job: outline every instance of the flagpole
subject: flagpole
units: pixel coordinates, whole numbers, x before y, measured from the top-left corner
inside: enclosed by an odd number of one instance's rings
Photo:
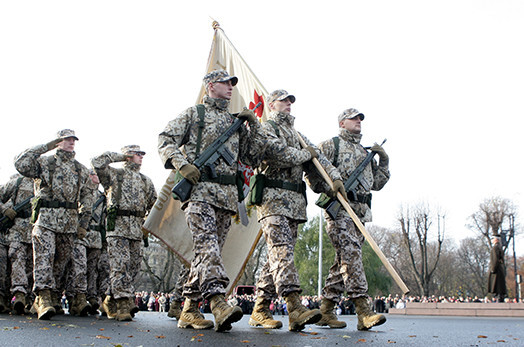
[[[319,220],[319,247],[318,268],[318,288],[317,286],[318,294],[318,298],[322,297],[321,296],[322,280],[322,273],[323,251],[323,215],[321,210]]]

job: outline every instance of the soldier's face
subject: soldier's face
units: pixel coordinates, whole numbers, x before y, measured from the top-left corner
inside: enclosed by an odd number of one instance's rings
[[[288,98],[287,98],[283,100],[277,100],[271,103],[270,102],[270,107],[275,111],[280,113],[289,114],[291,113],[291,107],[292,103],[290,99]]]
[[[211,84],[209,88],[209,96],[213,98],[218,98],[230,100],[232,96],[233,86],[231,82],[231,80],[228,80],[230,81],[211,83]]]
[[[340,122],[340,127],[345,129],[354,134],[360,134],[361,132],[361,121],[360,117],[355,117],[351,119],[347,119],[347,118]]]
[[[136,164],[141,165],[143,160],[143,154],[141,154],[133,153],[133,157],[129,158],[129,162],[130,161]]]
[[[75,138],[71,137],[67,137],[69,138],[65,138],[62,142],[59,143],[57,147],[67,152],[73,152],[75,148],[75,142],[76,142]]]

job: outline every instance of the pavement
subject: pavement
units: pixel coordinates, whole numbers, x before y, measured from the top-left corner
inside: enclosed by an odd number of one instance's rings
[[[8,314],[0,314],[0,345],[5,346],[193,346],[336,346],[363,345],[390,346],[394,344],[404,346],[480,346],[486,345],[524,346],[524,318],[505,317],[460,317],[406,316],[386,315],[387,320],[385,324],[367,331],[357,331],[356,326],[356,316],[338,316],[349,325],[343,329],[332,329],[315,326],[307,326],[303,332],[291,332],[287,330],[288,326],[287,316],[274,316],[283,321],[284,327],[278,330],[255,328],[248,326],[249,315],[244,315],[243,319],[235,324],[230,332],[218,333],[213,330],[203,330],[179,329],[175,319],[168,318],[166,313],[148,312],[139,312],[132,322],[119,322],[98,316],[78,317],[66,315],[56,316],[48,321],[39,321],[34,315],[16,316]],[[213,319],[212,314],[206,314],[206,319]]]

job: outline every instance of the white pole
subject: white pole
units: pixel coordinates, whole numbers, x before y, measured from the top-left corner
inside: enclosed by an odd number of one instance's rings
[[[319,224],[319,247],[318,268],[318,297],[319,299],[321,295],[322,283],[322,264],[323,236],[323,215],[322,211],[320,211]]]

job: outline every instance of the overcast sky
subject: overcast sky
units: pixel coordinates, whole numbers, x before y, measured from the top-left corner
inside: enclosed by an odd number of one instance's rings
[[[446,212],[446,237],[457,240],[474,234],[466,228],[467,219],[484,199],[494,196],[508,198],[518,206],[518,223],[524,214],[524,186],[522,179],[524,68],[524,3],[520,1],[491,0],[389,1],[325,1],[314,7],[303,1],[266,1],[257,3],[242,1],[201,1],[190,4],[171,1],[1,1],[0,6],[0,100],[1,129],[0,182],[5,182],[15,171],[11,159],[26,148],[53,140],[58,129],[73,128],[80,139],[76,146],[77,159],[88,166],[90,158],[105,151],[119,151],[123,145],[138,144],[147,152],[142,172],[151,177],[159,190],[167,176],[156,151],[157,135],[172,118],[195,103],[204,73],[213,35],[211,24],[214,18],[268,90],[285,89],[297,97],[291,113],[296,116],[296,127],[316,144],[338,134],[337,115],[346,108],[355,107],[366,115],[363,125],[363,145],[387,139],[385,148],[390,157],[391,180],[373,199],[374,224],[393,228],[400,204],[428,203]],[[518,254],[524,254],[523,237],[517,239]],[[318,213],[312,202],[308,211],[310,216]]]

